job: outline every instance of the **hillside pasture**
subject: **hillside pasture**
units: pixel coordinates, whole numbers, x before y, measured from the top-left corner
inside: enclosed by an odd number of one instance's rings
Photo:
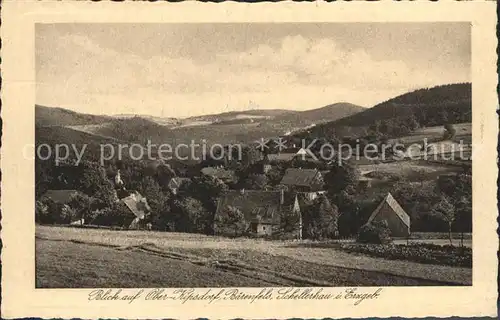
[[[462,171],[463,169],[459,166],[457,166],[435,163],[423,160],[416,161],[398,161],[385,163],[357,165],[361,174],[374,179],[384,180],[399,177],[395,179],[405,179],[411,181],[419,180],[420,181],[431,180],[436,179],[439,175]]]
[[[189,287],[238,286],[403,286],[430,285],[471,285],[472,269],[437,265],[428,265],[406,261],[392,261],[356,254],[351,254],[335,248],[339,244],[315,243],[304,241],[270,241],[243,238],[233,239],[193,234],[153,232],[149,231],[119,231],[96,229],[85,229],[48,226],[36,226],[36,287]]]
[[[421,144],[427,139],[428,143],[431,142],[438,141],[442,139],[445,131],[444,126],[434,126],[432,127],[428,127],[420,128],[412,132],[406,136],[396,138],[389,140],[390,143],[394,143],[398,142],[407,145],[414,144],[416,143]],[[472,135],[472,123],[458,123],[453,125],[456,131],[454,141],[458,142],[462,139],[466,139]]]

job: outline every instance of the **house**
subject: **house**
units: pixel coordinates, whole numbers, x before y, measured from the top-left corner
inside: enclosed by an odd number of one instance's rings
[[[293,160],[296,156],[296,153],[271,153],[273,154],[268,154],[268,156],[269,162],[274,163],[278,163],[289,162]]]
[[[48,198],[55,202],[56,203],[60,204],[65,205],[69,204],[73,197],[77,195],[84,195],[83,193],[77,190],[47,190],[43,197]]]
[[[295,158],[301,160],[307,161],[308,160],[313,160],[314,158],[311,152],[303,148],[301,148],[297,150]]]
[[[302,239],[302,219],[297,195],[283,191],[237,190],[230,190],[219,199],[215,216],[215,221],[220,220],[216,217],[223,215],[226,209],[233,208],[240,210],[251,234],[258,236],[269,236],[287,233],[288,237]],[[214,222],[214,229],[216,234],[231,234],[231,226],[218,224]],[[289,219],[289,224],[287,230],[283,230],[284,219]]]
[[[189,178],[178,177],[174,177],[172,178],[171,178],[167,186],[171,191],[174,195],[178,194],[179,189],[183,183],[187,183],[191,181],[191,179]]]
[[[232,170],[228,170],[222,167],[206,167],[201,169],[201,173],[204,175],[216,177],[226,183],[233,183],[237,181],[237,177],[234,171]]]
[[[310,150],[309,151],[303,148],[288,148],[276,153],[269,153],[268,156],[269,162],[275,163],[286,162],[290,162],[295,160],[300,161],[304,161],[318,163],[322,162],[314,156]]]
[[[279,184],[289,189],[293,189],[298,192],[312,192],[319,191],[323,190],[324,182],[321,172],[316,169],[314,169],[288,168]]]
[[[144,227],[144,219],[146,215],[151,209],[148,204],[146,198],[141,195],[137,192],[133,192],[127,197],[120,200],[128,209],[135,217],[129,226],[129,229],[138,229]]]
[[[386,221],[393,237],[405,237],[409,236],[411,232],[410,227],[410,217],[399,204],[389,192],[386,197],[382,201],[373,212],[369,218],[367,223],[374,221]]]

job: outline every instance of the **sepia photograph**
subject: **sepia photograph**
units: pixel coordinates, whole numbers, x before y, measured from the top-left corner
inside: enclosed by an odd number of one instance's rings
[[[35,23],[35,73],[36,83],[34,133],[35,196],[33,218],[35,222],[35,288],[159,288],[472,286],[473,247],[472,180],[472,117],[471,26],[469,22],[323,22],[235,23],[96,23]]]

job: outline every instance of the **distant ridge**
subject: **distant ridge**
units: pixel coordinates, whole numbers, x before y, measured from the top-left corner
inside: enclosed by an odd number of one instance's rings
[[[108,121],[113,118],[107,116],[103,116],[88,114],[80,113],[70,110],[62,108],[56,107],[48,107],[39,105],[35,105],[35,124],[38,126],[52,126],[56,125],[63,126],[78,125],[101,124]]]
[[[301,129],[358,112],[364,108],[346,103],[337,103],[317,109],[302,111],[295,111],[275,109],[269,110],[259,110],[233,111],[215,115],[200,116],[184,119],[165,118],[149,116],[131,115],[103,116],[83,114],[60,108],[52,108],[36,105],[36,126],[55,130],[38,130],[37,142],[45,141],[49,143],[71,140],[82,142],[88,139],[92,141],[115,139],[126,142],[143,143],[150,141],[156,144],[164,144],[177,145],[181,143],[201,142],[225,144],[232,143],[247,143],[262,138],[274,137],[291,133]]]
[[[320,108],[297,112],[283,115],[284,116],[278,117],[283,120],[293,120],[298,121],[306,125],[311,123],[329,121],[333,121],[357,114],[358,113],[366,110],[366,108],[360,106],[345,102],[340,102],[325,106]]]

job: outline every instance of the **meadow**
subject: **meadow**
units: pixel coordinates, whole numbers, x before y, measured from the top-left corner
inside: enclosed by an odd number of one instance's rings
[[[438,176],[445,174],[456,172],[462,172],[463,168],[459,166],[431,161],[421,160],[414,160],[412,161],[406,160],[382,163],[363,164],[358,166],[360,173],[370,178],[382,180],[391,179],[391,177],[396,177],[410,181],[421,181],[437,179]]]
[[[232,239],[205,235],[146,231],[121,231],[50,226],[36,226],[36,284],[37,288],[114,287],[178,287],[283,286],[410,286],[471,285],[472,269],[468,268],[426,264],[399,260],[391,260],[346,252],[337,248],[339,244],[304,241],[270,241],[244,238]]]
[[[422,143],[427,138],[428,142],[435,141],[442,139],[445,131],[443,126],[434,126],[430,127],[426,127],[417,129],[412,132],[406,136],[401,137],[391,140],[392,143],[397,141],[406,145],[417,143]],[[454,141],[458,141],[461,139],[465,139],[472,136],[472,123],[458,123],[453,125],[456,131]],[[470,143],[470,139],[465,140]]]

